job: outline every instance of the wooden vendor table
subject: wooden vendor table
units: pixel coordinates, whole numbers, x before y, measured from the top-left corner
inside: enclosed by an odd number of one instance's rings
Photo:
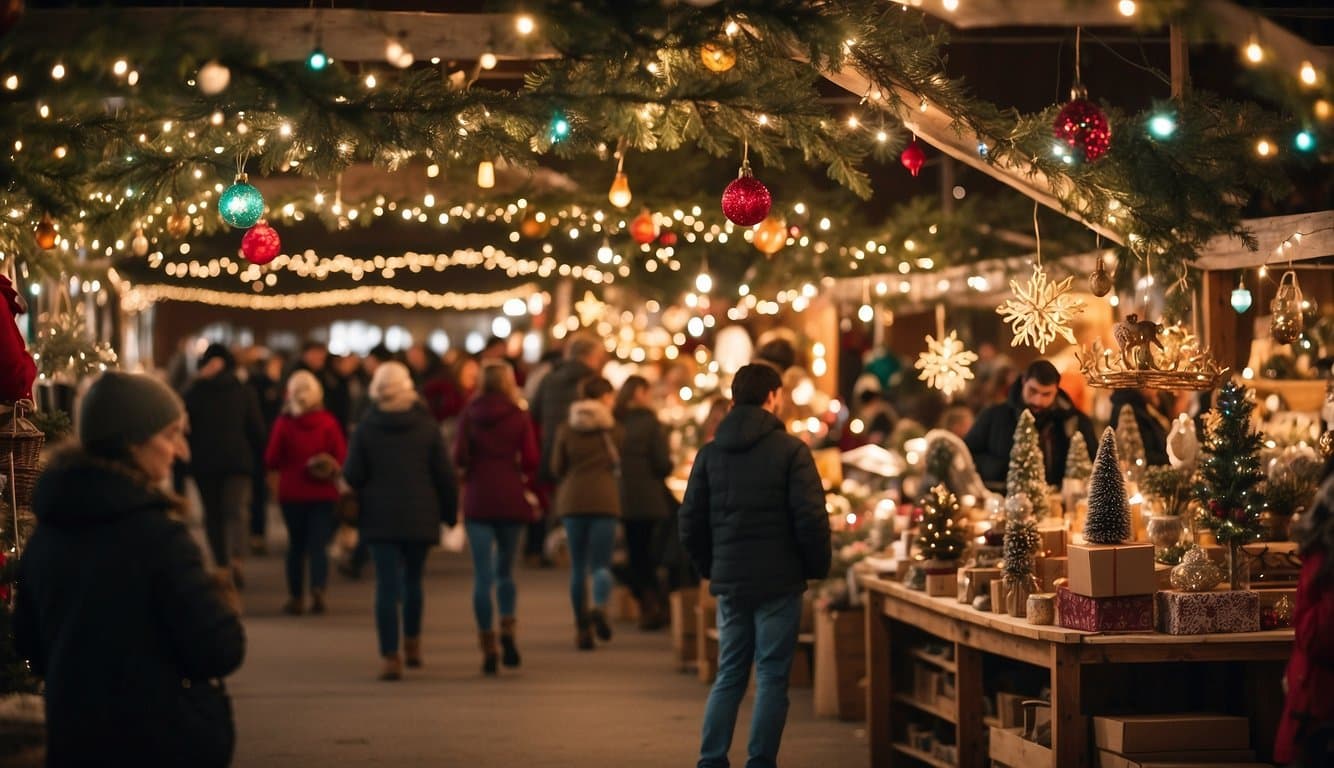
[[[983,708],[985,654],[992,654],[1047,669],[1050,673],[1052,732],[1052,765],[1058,768],[1096,765],[1090,742],[1090,714],[1106,714],[1098,686],[1083,686],[1087,666],[1174,662],[1286,662],[1293,643],[1292,629],[1230,634],[1176,636],[1156,633],[1112,634],[1088,633],[1055,626],[1039,626],[1007,615],[981,612],[947,597],[934,598],[870,574],[859,578],[867,603],[866,624],[868,737],[872,768],[922,764],[946,766],[946,762],[918,753],[896,736],[891,714],[898,705],[924,711],[954,723],[959,766],[989,766]],[[956,675],[954,706],[921,706],[904,693],[904,685],[893,680],[894,655],[914,652],[901,647],[912,632],[919,636],[924,632],[954,646],[953,662],[936,663]],[[1153,678],[1145,674],[1139,684],[1152,688]],[[1214,712],[1224,708],[1226,702],[1216,702]],[[1277,673],[1271,683],[1278,689]]]

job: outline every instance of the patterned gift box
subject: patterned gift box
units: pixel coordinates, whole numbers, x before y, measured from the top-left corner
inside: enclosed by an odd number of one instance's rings
[[[1164,633],[1176,635],[1245,632],[1251,632],[1260,630],[1259,606],[1260,602],[1259,595],[1255,591],[1233,590],[1220,590],[1196,593],[1171,590],[1157,592],[1158,630]]]
[[[1063,586],[1057,593],[1057,608],[1060,625],[1067,628],[1093,632],[1146,632],[1154,630],[1153,616],[1154,600],[1153,595],[1121,596],[1096,598],[1076,594]]]

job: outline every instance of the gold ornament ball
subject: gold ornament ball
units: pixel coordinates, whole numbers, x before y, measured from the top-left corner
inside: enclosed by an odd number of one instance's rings
[[[192,227],[191,219],[189,215],[179,211],[168,216],[166,223],[166,229],[169,235],[174,238],[184,238],[190,234]]]
[[[1334,429],[1330,429],[1323,433],[1318,440],[1318,444],[1323,456],[1327,458],[1334,457]]]
[[[535,216],[530,214],[523,219],[520,225],[520,232],[522,236],[531,239],[539,239],[545,237],[549,232],[551,228],[550,218],[544,219],[540,221]]]
[[[727,72],[736,64],[736,55],[734,50],[727,42],[711,41],[701,45],[700,52],[701,59],[706,68],[714,72],[720,73]]]
[[[1100,258],[1098,265],[1094,271],[1089,275],[1089,288],[1091,293],[1097,297],[1102,297],[1107,295],[1111,290],[1113,286],[1111,277],[1107,272]]]
[[[753,245],[762,252],[771,256],[779,251],[785,246],[788,234],[786,222],[780,217],[770,216],[757,225],[753,237]]]
[[[52,249],[56,246],[58,238],[54,222],[49,213],[44,215],[34,231],[34,235],[37,245],[44,250],[48,250]]]

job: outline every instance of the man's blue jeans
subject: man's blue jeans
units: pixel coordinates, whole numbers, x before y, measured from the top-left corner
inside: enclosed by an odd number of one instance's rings
[[[425,542],[389,541],[369,541],[369,547],[376,571],[375,612],[380,652],[382,657],[398,653],[400,645],[400,615],[403,635],[412,639],[420,636],[424,601],[423,586],[424,566],[430,544]]]
[[[521,523],[476,521],[468,520],[465,525],[474,571],[473,608],[479,631],[489,631],[493,629],[494,608],[492,598],[493,588],[501,617],[514,617],[516,612],[516,588],[512,573],[519,536],[525,526]]]
[[[802,609],[802,595],[795,593],[757,602],[719,596],[717,607],[717,625],[719,636],[718,672],[706,706],[698,768],[727,768],[729,751],[741,701],[747,689],[752,661],[756,669],[756,689],[748,745],[747,768],[772,768],[775,764],[789,705],[788,690],[790,670],[796,646]]]
[[[616,533],[617,519],[609,516],[568,516],[563,519],[571,561],[571,601],[577,624],[587,613],[587,583],[591,575],[592,587],[592,607],[599,609],[604,608],[610,596],[612,585],[610,567]]]

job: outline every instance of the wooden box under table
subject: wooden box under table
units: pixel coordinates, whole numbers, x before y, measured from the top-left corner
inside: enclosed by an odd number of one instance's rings
[[[1008,768],[1027,768],[1031,766],[1047,766],[1052,764],[1052,750],[1022,737],[1023,728],[1000,728],[992,727],[990,731],[989,756],[992,761]]]
[[[696,662],[697,658],[695,607],[698,601],[698,588],[683,588],[670,593],[669,600],[672,642],[674,655],[679,666],[683,669]]]
[[[851,608],[832,611],[817,611],[815,618],[814,649],[814,706],[816,715],[837,717],[843,720],[857,721],[865,719],[865,691],[862,683],[865,673],[865,661],[864,608]]]

